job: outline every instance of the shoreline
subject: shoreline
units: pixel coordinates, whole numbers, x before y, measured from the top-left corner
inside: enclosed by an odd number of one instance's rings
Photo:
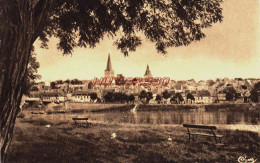
[[[158,105],[151,104],[145,105],[139,105],[139,108],[143,108],[140,110],[144,111],[143,110],[147,111],[158,110],[162,111],[165,110],[169,111],[172,110],[190,110],[194,109],[196,110],[200,110],[199,106],[200,108],[202,105],[205,109],[205,111],[217,111],[215,110],[222,111],[228,110],[235,111],[259,111],[260,113],[260,103],[258,103],[252,110],[249,108],[252,108],[252,105],[248,103],[245,103],[241,104],[176,104]]]

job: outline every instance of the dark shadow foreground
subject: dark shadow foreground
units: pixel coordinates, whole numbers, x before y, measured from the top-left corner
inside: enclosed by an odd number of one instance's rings
[[[188,139],[186,134],[186,129],[182,127],[174,127],[170,125],[158,125],[154,126],[150,125],[110,124],[92,124],[87,128],[76,128],[71,120],[57,123],[49,122],[39,118],[28,119],[18,119],[15,129],[14,138],[7,157],[7,162],[96,162],[146,162],[148,163],[169,162],[237,162],[238,157],[247,155],[247,158],[257,158],[260,154],[260,139],[257,133],[242,131],[221,130],[220,133],[224,135],[223,142],[225,146],[215,146],[213,139],[205,139],[200,137],[194,142],[188,143]],[[111,136],[113,133],[117,134],[115,138]],[[172,140],[167,139],[170,137]]]

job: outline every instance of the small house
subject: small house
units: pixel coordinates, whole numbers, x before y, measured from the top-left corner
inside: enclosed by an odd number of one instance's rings
[[[71,100],[75,102],[91,102],[90,93],[92,92],[86,91],[77,91],[73,93],[72,92]]]
[[[207,103],[212,103],[211,96],[209,92],[210,91],[205,90],[201,90],[197,92],[197,97],[195,99],[195,103],[204,103],[209,104]]]
[[[64,102],[66,99],[65,93],[61,92],[56,92],[57,91],[53,92],[43,92],[41,95],[42,101],[45,102]]]

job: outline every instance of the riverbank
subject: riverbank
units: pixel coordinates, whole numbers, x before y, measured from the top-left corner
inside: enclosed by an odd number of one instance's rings
[[[248,103],[236,104],[223,104],[215,103],[213,104],[169,104],[165,105],[157,104],[150,104],[146,105],[142,104],[138,106],[138,110],[143,111],[161,111],[180,110],[178,111],[185,110],[201,110],[201,108],[205,109],[205,111],[217,111],[215,110],[223,111],[228,110],[233,111],[231,110],[238,111],[253,111],[260,112],[260,103],[256,104],[253,108],[252,105]]]
[[[260,155],[260,138],[257,133],[244,131],[232,130],[218,130],[218,133],[224,135],[223,142],[224,146],[215,146],[213,139],[200,137],[194,142],[188,143],[188,139],[186,133],[186,129],[180,126],[162,125],[142,125],[98,123],[91,123],[88,128],[76,128],[72,120],[56,121],[47,121],[37,116],[35,117],[30,117],[17,120],[14,132],[14,137],[8,153],[7,162],[138,162],[146,163],[159,162],[236,162],[240,156],[247,156],[247,158],[258,158]]]
[[[69,113],[75,113],[94,112],[107,112],[116,110],[121,111],[128,111],[132,109],[135,105],[133,104],[105,104],[87,103],[74,103],[68,107],[67,107],[62,103],[60,104],[52,105],[48,105],[38,108],[40,107],[29,107],[22,110],[33,112],[32,113],[32,114],[36,114],[39,113],[39,114],[43,113],[50,114]]]

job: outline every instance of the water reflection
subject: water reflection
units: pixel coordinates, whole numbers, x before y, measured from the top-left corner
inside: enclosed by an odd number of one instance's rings
[[[143,124],[181,124],[185,123],[198,124],[210,124],[227,125],[231,124],[242,125],[260,125],[260,115],[255,113],[250,112],[244,113],[246,112],[222,111],[216,111],[206,112],[208,111],[201,112],[179,111],[144,111],[130,112],[132,111],[125,112],[116,111],[112,112],[108,112],[96,113],[89,112],[87,113],[67,114],[35,115],[36,116],[44,116],[44,118],[60,121],[69,120],[76,116],[88,116],[90,121],[104,122],[107,123],[120,123]]]
[[[90,119],[97,121],[107,122],[109,123],[113,122],[117,123],[121,123],[144,124],[181,124],[185,123],[198,124],[239,124],[252,125],[256,125],[260,124],[259,121],[260,117],[259,114],[255,114],[240,112],[217,112],[219,111],[211,112],[191,112],[163,111],[140,111],[135,113],[129,112],[117,112],[95,113],[89,113]]]

